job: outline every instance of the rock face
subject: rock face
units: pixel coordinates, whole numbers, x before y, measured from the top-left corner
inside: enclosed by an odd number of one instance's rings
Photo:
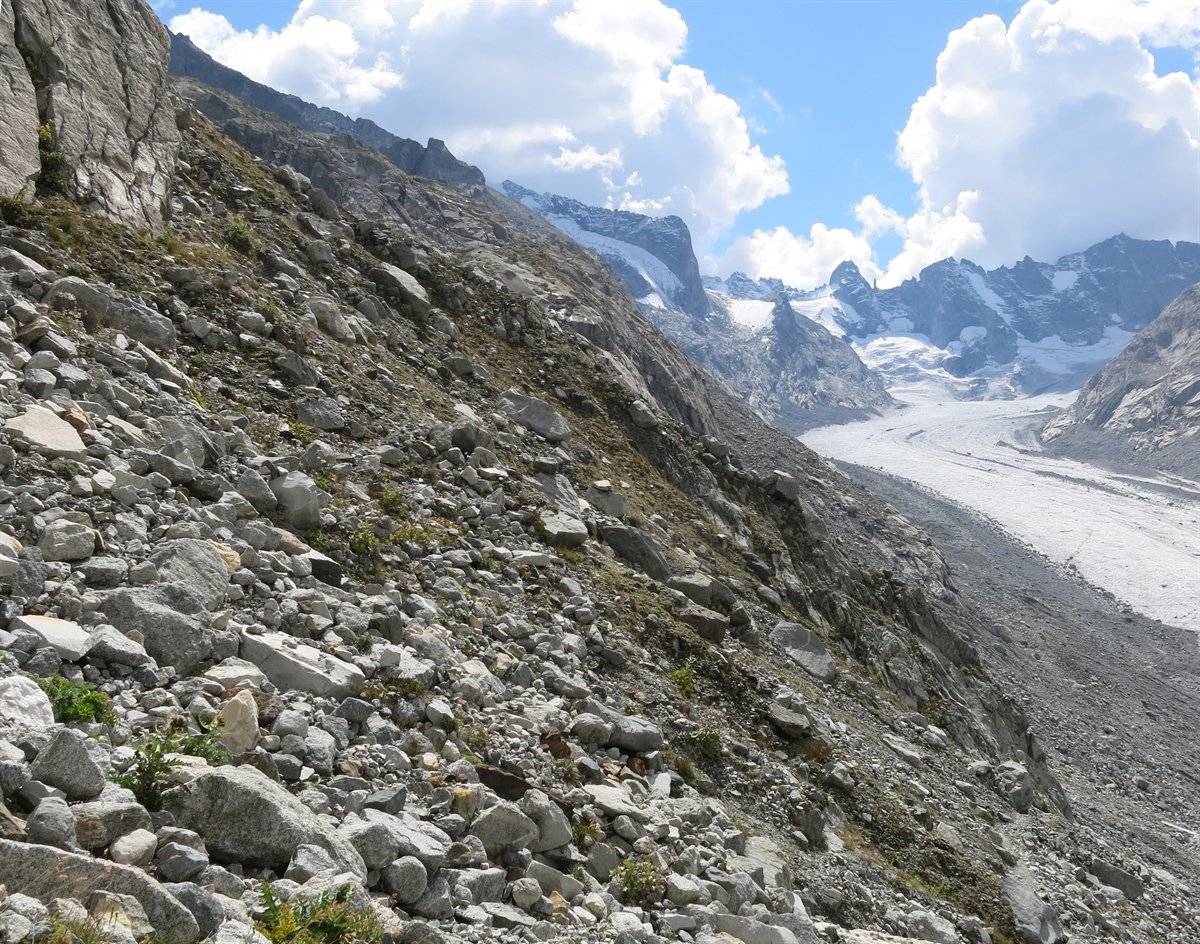
[[[135,0],[11,0],[0,15],[0,141],[0,190],[5,196],[30,191],[36,178],[42,187],[63,189],[111,218],[153,228],[164,221],[179,142],[174,106],[165,84],[169,45],[166,31],[146,2]],[[51,136],[38,151],[38,126],[46,126]]]
[[[1186,289],[1126,345],[1120,354],[1089,381],[1070,408],[1044,425],[1042,439],[1052,450],[1089,458],[1150,466],[1177,471],[1192,478],[1200,475],[1200,284]]]
[[[218,62],[198,47],[186,35],[170,34],[170,70],[172,74],[193,78],[231,93],[255,107],[274,114],[294,125],[311,130],[346,135],[380,152],[399,168],[408,173],[440,180],[454,186],[474,190],[485,186],[484,176],[479,169],[455,158],[441,140],[430,138],[425,147],[416,141],[394,135],[368,119],[352,119],[329,108],[318,106],[253,81]]]
[[[687,225],[677,216],[654,217],[632,212],[593,207],[572,199],[548,193],[539,194],[506,179],[502,185],[503,192],[543,216],[578,242],[597,253],[621,281],[634,299],[651,307],[672,307],[699,318],[707,315],[709,307]]]

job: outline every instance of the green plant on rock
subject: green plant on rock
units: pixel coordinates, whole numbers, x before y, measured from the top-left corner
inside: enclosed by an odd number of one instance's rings
[[[70,174],[65,157],[59,148],[56,132],[49,124],[41,124],[38,129],[38,146],[41,170],[37,182],[37,188],[42,194],[66,195],[70,188]]]
[[[307,424],[297,421],[291,421],[288,426],[292,440],[293,439],[301,445],[306,447],[318,439],[319,434],[315,429]]]
[[[685,735],[684,740],[693,754],[703,761],[713,762],[721,759],[724,753],[723,741],[719,732],[709,727],[701,727]]]
[[[245,255],[251,255],[257,251],[259,244],[259,237],[251,224],[242,216],[232,215],[225,221],[222,231],[222,235],[225,242],[236,251]]]
[[[382,510],[387,514],[395,516],[402,515],[407,515],[411,513],[411,507],[401,489],[385,483],[380,489],[378,499]]]
[[[572,824],[572,837],[574,845],[581,849],[586,849],[603,839],[603,834],[597,822],[589,819],[580,819]]]
[[[649,907],[660,901],[665,891],[665,880],[661,869],[653,859],[648,857],[628,858],[622,861],[614,871],[612,877],[617,885],[623,903],[640,907]]]
[[[0,220],[8,225],[21,228],[29,226],[33,219],[30,206],[25,200],[20,197],[0,196]]]
[[[375,557],[379,552],[381,540],[371,529],[365,526],[360,526],[352,534],[349,540],[349,546],[352,552],[361,557]]]
[[[150,811],[156,812],[162,809],[164,791],[170,786],[170,774],[180,763],[174,755],[181,754],[199,757],[215,767],[229,762],[229,755],[219,743],[220,727],[216,724],[207,725],[197,734],[188,732],[182,719],[176,718],[154,731],[149,732],[137,746],[133,761],[125,772],[111,777],[114,782],[132,791],[138,801]]]
[[[692,659],[688,659],[682,667],[665,673],[665,677],[676,685],[685,696],[692,697],[695,692],[695,680],[694,663]]]
[[[43,939],[43,944],[111,944],[114,938],[91,918],[84,921],[68,921],[57,915],[51,920],[47,934]]]
[[[382,944],[383,930],[373,912],[358,910],[351,899],[352,886],[346,885],[312,899],[292,899],[283,903],[275,897],[268,882],[263,882],[261,889],[263,904],[263,915],[255,923],[257,929],[273,944]]]
[[[115,723],[116,717],[109,696],[88,683],[75,683],[58,674],[47,678],[36,678],[36,682],[49,698],[55,720],[61,723],[84,722]]]

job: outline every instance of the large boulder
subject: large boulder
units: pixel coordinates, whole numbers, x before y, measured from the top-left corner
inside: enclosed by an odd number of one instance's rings
[[[600,539],[609,545],[625,562],[656,580],[665,581],[671,577],[671,568],[658,543],[646,533],[635,527],[621,524],[604,524],[599,531]]]
[[[73,621],[49,616],[34,614],[26,614],[14,618],[9,625],[12,630],[30,632],[38,638],[42,646],[53,648],[61,659],[70,662],[76,661],[83,657],[90,649],[92,642],[90,635]]]
[[[167,792],[164,805],[175,815],[178,824],[201,835],[211,856],[217,859],[262,868],[270,868],[282,874],[300,845],[312,845],[327,851],[341,871],[350,871],[365,878],[366,870],[362,858],[349,841],[320,819],[284,788],[253,767],[221,766],[204,772],[189,782]]]
[[[48,785],[62,790],[70,800],[89,800],[99,795],[107,782],[104,769],[97,763],[88,746],[88,739],[79,731],[63,727],[39,752],[30,769],[31,777]]]
[[[140,632],[143,636],[145,651],[161,665],[170,665],[183,674],[189,674],[212,654],[213,635],[208,626],[208,598],[203,587],[176,582],[148,587],[124,587],[99,593],[98,610],[122,633]]]
[[[431,308],[430,300],[427,292],[414,276],[393,264],[382,262],[370,272],[372,277],[383,291],[406,305],[418,315],[425,315]]]
[[[222,555],[211,541],[196,539],[177,539],[160,544],[149,560],[157,566],[160,582],[174,582],[186,584],[199,593],[208,608],[215,608],[223,602],[230,575],[229,570]]]
[[[566,419],[548,403],[538,398],[523,394],[514,388],[504,392],[498,400],[497,407],[501,413],[536,433],[548,442],[555,443],[562,442],[570,436],[571,431]]]
[[[283,691],[300,690],[330,697],[341,698],[360,692],[365,682],[365,675],[357,666],[326,653],[283,633],[273,632],[259,635],[243,635],[240,656],[258,666],[274,684]]]
[[[0,737],[12,734],[27,737],[44,732],[55,724],[50,700],[41,688],[29,678],[14,675],[0,679]]]
[[[167,93],[168,35],[160,20],[144,0],[34,0],[5,4],[0,19],[0,119],[6,147],[0,148],[0,192],[8,195],[27,187],[37,153],[39,125],[45,124],[53,137],[51,150],[59,166],[41,161],[41,184],[61,189],[106,215],[131,224],[154,227],[162,223],[168,211],[169,191],[179,146],[173,98]]]
[[[1030,875],[1022,869],[1013,869],[1002,882],[1002,892],[1011,910],[1015,926],[1021,940],[1031,944],[1057,944],[1065,939],[1056,911],[1038,895]]]
[[[770,636],[771,641],[783,650],[787,656],[795,662],[811,676],[825,682],[831,682],[837,675],[837,667],[824,643],[810,627],[797,623],[780,622],[772,630]]]
[[[191,944],[201,937],[196,921],[188,910],[161,885],[140,869],[42,845],[0,840],[0,882],[11,895],[19,893],[44,901],[62,898],[86,901],[97,891],[133,896],[143,908],[158,937],[167,944]]]
[[[86,455],[85,445],[74,427],[46,408],[31,405],[20,415],[5,421],[5,427],[30,445],[32,449],[47,457],[81,459]]]

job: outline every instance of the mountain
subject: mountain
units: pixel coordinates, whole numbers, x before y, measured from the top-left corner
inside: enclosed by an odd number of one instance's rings
[[[1088,382],[1072,406],[1044,426],[1041,439],[1053,450],[1100,461],[1114,461],[1176,471],[1191,478],[1200,477],[1200,285],[1194,285],[1184,291],[1126,345],[1122,352]]]
[[[687,225],[676,216],[658,218],[632,212],[595,208],[565,197],[536,193],[507,180],[503,190],[597,255],[620,280],[645,313],[692,358],[715,371],[767,421],[795,434],[820,425],[874,416],[893,405],[881,376],[864,366],[852,348],[819,325],[798,317],[799,307],[783,298],[783,283],[753,284],[743,277],[733,285],[752,294],[744,298],[731,293],[709,292],[700,274]],[[745,317],[752,308],[757,320],[752,325]]]
[[[443,141],[431,137],[425,146],[414,140],[395,136],[368,119],[360,118],[352,119],[331,109],[310,103],[296,96],[282,93],[250,79],[218,62],[194,44],[185,34],[171,34],[170,72],[174,75],[192,78],[231,93],[255,107],[278,116],[293,126],[323,133],[346,135],[380,153],[406,173],[443,181],[453,186],[472,189],[485,187],[485,177],[479,169],[454,157]]]
[[[827,285],[811,291],[791,289],[774,280],[753,280],[739,273],[727,281],[711,280],[710,289],[726,292],[735,302],[750,305],[765,294],[785,293],[799,309],[850,340],[865,362],[885,375],[890,388],[932,386],[965,397],[1012,396],[1052,390],[1072,390],[1105,364],[1184,287],[1200,279],[1200,243],[1149,241],[1119,235],[1048,265],[1026,258],[1012,266],[986,270],[968,260],[946,259],[926,267],[918,276],[890,289],[875,289],[850,261],[838,266]]]
[[[504,192],[541,215],[581,244],[596,252],[614,272],[638,302],[651,308],[673,308],[702,318],[709,309],[689,231],[683,220],[676,216],[654,217],[632,212],[592,207],[572,199],[547,193],[537,193],[506,179],[502,185]]]
[[[1200,912],[1188,815],[1199,799],[1200,658],[1192,635],[1135,616],[1073,579],[944,508],[954,559],[916,522],[770,424],[659,331],[597,257],[511,197],[416,175],[348,135],[299,127],[189,76],[165,81],[166,44],[143,0],[36,0],[3,5],[22,44],[40,15],[53,24],[54,74],[79,105],[55,114],[68,152],[45,151],[35,178],[103,164],[123,206],[79,188],[21,194],[29,177],[7,176],[0,194],[0,896],[5,942],[158,940],[166,944],[306,938],[323,944],[716,940],[864,944],[894,936],[959,944],[1079,942],[1197,940]],[[23,57],[0,59],[0,114],[60,93]],[[169,135],[120,122],[122,68],[143,70],[136,103],[158,102],[171,119]],[[150,142],[170,175],[161,219],[142,216],[160,192],[126,147]],[[37,122],[3,127],[16,155],[39,149]],[[102,150],[85,134],[102,120],[114,139]]]

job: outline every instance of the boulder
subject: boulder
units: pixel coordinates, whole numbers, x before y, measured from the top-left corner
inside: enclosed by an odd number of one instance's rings
[[[158,936],[167,944],[192,944],[202,936],[192,914],[162,886],[140,869],[46,846],[0,839],[0,881],[11,895],[20,893],[45,901],[64,897],[86,902],[96,890],[133,896],[144,910]]]
[[[187,783],[169,790],[165,796],[165,807],[174,814],[179,825],[197,832],[203,839],[210,855],[220,860],[273,869],[282,874],[300,845],[315,845],[327,851],[341,869],[365,878],[366,869],[360,856],[350,843],[323,822],[281,786],[253,767],[220,766],[206,771]]]
[[[384,292],[406,305],[418,315],[423,315],[429,312],[431,305],[428,294],[418,280],[408,272],[390,263],[382,262],[371,271],[371,276]]]
[[[365,676],[357,666],[326,653],[283,633],[273,632],[259,635],[243,635],[240,656],[259,667],[272,683],[282,690],[299,690],[336,698],[341,698],[358,693],[365,683]]]
[[[566,440],[571,434],[570,426],[562,415],[544,400],[523,394],[514,388],[503,392],[496,406],[500,412],[539,435],[548,442],[557,443]]]
[[[656,580],[665,581],[671,577],[670,566],[657,541],[638,528],[622,524],[604,524],[599,530],[600,539],[612,548],[620,558],[630,565]]]
[[[175,582],[185,584],[200,594],[206,608],[214,608],[223,603],[230,573],[222,554],[212,541],[197,539],[177,539],[160,544],[149,559],[157,568],[160,582],[165,583]]]
[[[35,758],[30,771],[33,778],[53,787],[61,789],[69,799],[86,800],[98,796],[107,782],[105,772],[97,763],[88,749],[86,737],[80,732],[69,728],[61,728]]]
[[[537,824],[522,812],[516,804],[508,801],[500,801],[479,814],[472,824],[470,833],[481,841],[489,856],[496,856],[506,852],[528,847],[539,838],[539,830]]]
[[[203,586],[195,587],[177,582],[146,587],[124,587],[98,593],[98,610],[119,630],[127,634],[135,632],[143,634],[145,651],[161,665],[171,665],[182,674],[189,674],[211,655],[214,637],[208,626],[208,599]]]
[[[236,755],[252,751],[258,742],[259,734],[258,707],[254,697],[248,690],[241,690],[223,704],[217,714],[217,720],[220,724],[220,741],[231,754]]]
[[[43,645],[53,648],[64,661],[76,662],[88,652],[91,644],[91,636],[73,621],[42,615],[26,614],[13,619],[10,624],[10,629],[30,631],[38,637]]]
[[[771,630],[770,640],[811,676],[827,683],[833,681],[837,674],[837,667],[823,642],[812,629],[803,624],[780,622]]]
[[[83,524],[67,519],[59,519],[50,523],[44,530],[37,545],[46,561],[56,561],[77,562],[91,557],[95,550],[98,535],[95,530]]]
[[[29,444],[31,448],[47,457],[81,459],[86,456],[86,447],[75,428],[48,409],[38,406],[30,406],[20,415],[5,421],[5,427],[15,433]]]
[[[30,679],[23,676],[14,675],[0,678],[0,737],[10,734],[22,737],[36,736],[52,727],[54,723],[52,707],[48,697],[38,685]]]
[[[562,512],[543,510],[538,517],[538,530],[547,543],[557,546],[570,547],[582,546],[587,541],[588,533],[586,525],[578,519]]]
[[[1021,939],[1029,944],[1055,944],[1066,939],[1061,927],[1056,911],[1039,897],[1029,874],[1022,869],[1014,869],[1002,881],[1002,893],[1010,908],[1016,929]]]
[[[321,523],[321,509],[324,503],[324,494],[310,476],[298,471],[291,471],[270,481],[271,490],[282,509],[284,519],[294,528],[301,530],[319,527]]]

